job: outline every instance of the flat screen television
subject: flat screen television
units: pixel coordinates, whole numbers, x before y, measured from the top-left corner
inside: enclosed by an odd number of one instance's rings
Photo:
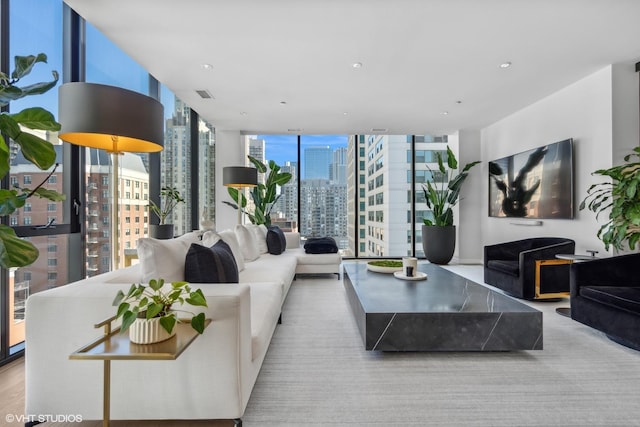
[[[567,139],[489,162],[489,217],[508,217],[542,219],[570,219],[574,218],[573,187],[573,139]]]

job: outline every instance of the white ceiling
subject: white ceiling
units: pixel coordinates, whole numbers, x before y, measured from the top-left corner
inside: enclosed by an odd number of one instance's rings
[[[269,133],[335,134],[372,133],[373,127],[391,134],[449,133],[457,130],[482,128],[612,63],[634,63],[640,60],[640,0],[256,0],[64,0],[68,4],[218,129],[236,129],[250,134]],[[215,99],[203,100],[194,91],[207,89]],[[498,66],[508,60],[513,66],[503,70]],[[352,68],[355,62],[363,63],[361,69]],[[211,70],[202,69],[204,63],[213,65]]]

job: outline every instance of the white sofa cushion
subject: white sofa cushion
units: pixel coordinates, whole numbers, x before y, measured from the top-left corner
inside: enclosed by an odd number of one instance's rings
[[[253,234],[257,246],[258,252],[260,255],[264,254],[268,252],[268,246],[266,242],[266,226],[262,225],[248,224],[245,227],[250,230]]]
[[[237,265],[239,273],[245,269],[244,257],[234,230],[228,229],[218,232],[208,231],[204,233],[202,242],[204,246],[211,247],[221,238],[230,247]]]
[[[235,226],[235,232],[245,261],[254,261],[259,258],[260,254],[258,248],[256,239],[254,233],[245,226],[240,224]]]
[[[150,279],[157,278],[161,278],[168,282],[184,280],[185,259],[191,243],[201,243],[199,233],[191,232],[177,238],[164,240],[149,238],[141,238],[138,240],[137,247],[139,262],[141,266],[141,280],[147,283]]]

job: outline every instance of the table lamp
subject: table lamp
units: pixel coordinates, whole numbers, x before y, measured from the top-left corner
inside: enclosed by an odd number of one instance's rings
[[[59,104],[58,117],[61,127],[59,138],[67,142],[84,147],[102,149],[111,154],[111,162],[112,168],[110,186],[112,203],[110,219],[111,223],[111,267],[116,270],[119,266],[118,209],[119,188],[118,169],[118,156],[126,152],[157,152],[162,150],[164,140],[163,107],[160,102],[148,96],[122,88],[92,83],[75,82],[63,84],[59,89]]]
[[[238,209],[238,224],[241,224],[242,212],[241,213],[240,192],[242,188],[257,186],[258,182],[257,169],[252,167],[237,166],[223,167],[223,185],[227,187],[232,187],[238,189],[237,211]]]

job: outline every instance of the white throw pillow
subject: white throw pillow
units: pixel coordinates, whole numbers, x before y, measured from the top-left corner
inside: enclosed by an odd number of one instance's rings
[[[235,231],[230,229],[226,229],[218,233],[224,242],[228,244],[231,249],[237,264],[239,273],[245,269],[244,259],[243,254],[236,235]]]
[[[244,262],[244,257],[239,245],[235,232],[231,229],[227,229],[219,232],[207,231],[203,236],[202,244],[207,247],[210,247],[216,244],[219,240],[223,241],[230,247],[238,268],[238,272],[243,271],[245,267]]]
[[[142,281],[146,283],[151,279],[157,279],[161,278],[168,282],[179,281],[184,281],[184,276],[185,258],[191,243],[201,243],[198,234],[194,233],[185,233],[187,234],[174,239],[161,240],[152,238],[139,238],[137,245],[137,249],[139,261],[141,265]]]
[[[245,261],[253,261],[257,259],[260,255],[258,249],[256,240],[253,232],[243,225],[239,224],[235,226],[235,233]]]
[[[256,243],[259,254],[263,254],[268,253],[268,247],[266,241],[266,228],[263,224],[262,226],[258,225],[251,224],[247,224],[246,227],[253,233]],[[263,232],[262,227],[265,231]]]

